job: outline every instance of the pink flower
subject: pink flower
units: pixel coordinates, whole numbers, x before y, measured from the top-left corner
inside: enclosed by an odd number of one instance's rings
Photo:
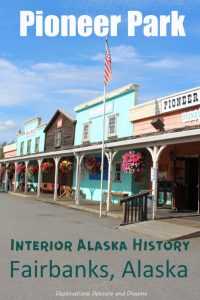
[[[143,157],[141,153],[136,153],[133,151],[128,152],[130,153],[125,153],[122,157],[123,161],[121,165],[121,169],[125,172],[127,173],[131,173],[132,174],[137,172],[137,173],[144,169],[144,166]]]

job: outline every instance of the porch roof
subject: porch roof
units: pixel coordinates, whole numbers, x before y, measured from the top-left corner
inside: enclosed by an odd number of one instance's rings
[[[142,148],[157,145],[164,145],[179,144],[183,143],[190,142],[200,141],[200,126],[193,127],[187,128],[165,132],[161,132],[150,135],[133,137],[133,136],[123,139],[113,141],[105,142],[105,150],[123,150],[128,149],[132,147],[137,148]],[[70,156],[78,154],[83,154],[96,153],[101,150],[101,143],[95,143],[97,144],[92,144],[85,146],[81,145],[65,150],[48,152],[36,153],[30,155],[11,157],[13,158],[5,158],[0,160],[0,164],[1,163],[21,161],[41,159],[56,157]]]

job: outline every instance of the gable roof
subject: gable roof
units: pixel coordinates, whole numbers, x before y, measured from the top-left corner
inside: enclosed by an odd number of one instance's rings
[[[50,127],[56,119],[60,113],[73,122],[75,122],[75,118],[74,118],[66,111],[62,109],[57,109],[57,110],[47,125],[44,130],[45,133]]]

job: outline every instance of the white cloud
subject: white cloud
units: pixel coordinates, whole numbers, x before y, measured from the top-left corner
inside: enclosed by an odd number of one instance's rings
[[[163,59],[154,60],[154,61],[147,63],[147,66],[152,69],[156,69],[156,72],[162,71],[171,72],[172,76],[175,69],[177,73],[179,77],[186,77],[192,78],[192,76],[195,80],[197,72],[199,72],[200,60],[200,55],[181,55],[177,56],[175,55],[171,55],[171,57],[169,56]]]
[[[67,98],[72,102],[71,107],[67,108],[73,110],[72,106],[100,95],[103,89],[104,53],[97,53],[91,57],[85,58],[85,63],[92,63],[90,64],[73,64],[67,64],[59,62],[25,63],[17,64],[5,59],[0,59],[0,107],[7,107],[26,106],[31,107],[34,103],[34,107],[38,106],[38,110],[43,111],[49,104],[54,105],[54,110],[56,105],[61,106]],[[178,55],[170,54],[160,56],[156,58],[143,56],[137,52],[135,48],[129,45],[119,45],[111,49],[113,72],[113,78],[111,83],[108,88],[114,89],[130,82],[139,83],[143,88],[145,93],[151,92],[147,86],[159,80],[159,78],[169,78],[178,74],[177,81],[179,77],[186,82],[189,80],[196,85],[198,72],[200,63],[200,56],[187,55]]]
[[[112,47],[111,46],[110,50],[112,58],[112,62],[115,63],[125,63],[129,62],[134,63],[138,63],[142,62],[142,60],[137,53],[136,49],[131,46],[123,45],[118,45],[120,46]],[[106,56],[102,53],[98,53],[90,58],[93,60],[96,61],[104,61],[105,57]]]
[[[112,58],[113,68],[118,75],[123,73],[131,75],[130,70],[134,76],[137,80],[148,80],[149,72],[156,71],[154,74],[155,77],[159,78],[159,72],[171,72],[172,75],[175,69],[180,71],[179,75],[187,77],[188,76],[192,76],[198,71],[200,63],[200,55],[185,55],[181,54],[177,56],[177,54],[166,54],[164,53],[156,58],[157,57],[146,56],[140,55],[134,47],[125,45],[121,45],[119,46],[110,48],[111,56]],[[98,53],[95,55],[89,58],[94,61],[99,61],[103,62],[105,58],[105,53]],[[128,82],[132,81],[130,77],[127,81]],[[187,74],[187,70],[191,72],[190,74]],[[153,79],[152,72],[150,77]]]
[[[16,125],[14,121],[12,120],[8,120],[4,121],[0,121],[0,132],[4,132],[5,134],[5,132],[10,130],[14,128],[15,128]]]
[[[175,59],[167,58],[159,60],[156,61],[153,61],[149,63],[147,63],[148,68],[149,67],[156,68],[160,68],[173,69],[180,68],[182,66],[182,62]]]
[[[91,89],[91,94],[94,94],[93,88],[95,90],[98,82],[103,78],[103,69],[98,66],[93,67],[89,66],[79,66],[60,63],[42,63],[25,65],[17,65],[1,58],[0,63],[0,106],[7,107],[34,103],[35,104],[53,100],[55,101],[63,97],[63,91],[71,89],[71,93],[75,90],[86,87],[87,91],[88,96]]]

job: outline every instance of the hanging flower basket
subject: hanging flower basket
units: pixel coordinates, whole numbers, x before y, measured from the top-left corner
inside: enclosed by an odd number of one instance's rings
[[[3,166],[1,167],[0,168],[0,174],[3,174],[5,171],[5,167]]]
[[[68,160],[64,160],[60,163],[59,167],[62,173],[63,172],[64,173],[65,172],[69,172],[73,170],[73,163]]]
[[[48,161],[49,162],[45,162],[41,164],[41,170],[45,173],[47,173],[50,168],[53,168],[53,163],[52,163]]]
[[[143,155],[140,153],[136,153],[133,151],[128,152],[130,153],[125,153],[122,157],[123,161],[121,165],[122,170],[126,173],[128,173],[132,174],[141,172],[144,168],[144,166]]]
[[[32,178],[35,173],[37,172],[38,168],[38,167],[34,165],[30,165],[27,169],[28,172],[27,173],[28,177],[31,178]]]
[[[24,164],[18,164],[16,167],[16,171],[18,175],[22,173],[23,171],[24,173],[26,168]]]
[[[96,175],[95,174],[100,172],[101,163],[97,159],[92,157],[87,157],[89,158],[85,158],[84,165],[86,171],[92,175]]]

